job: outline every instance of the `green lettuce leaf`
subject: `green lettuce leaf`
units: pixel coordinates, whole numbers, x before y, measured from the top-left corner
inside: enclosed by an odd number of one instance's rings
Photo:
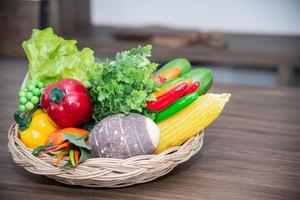
[[[143,46],[138,47],[129,51],[125,51],[117,54],[114,60],[107,59],[95,64],[88,72],[88,76],[91,83],[90,93],[94,106],[93,119],[97,122],[109,115],[119,113],[123,113],[127,114],[131,112],[141,113],[153,118],[154,117],[146,108],[146,101],[154,98],[152,93],[155,83],[151,77],[158,64],[153,63],[147,58],[151,56],[151,45]]]
[[[54,34],[52,28],[47,28],[43,30],[34,29],[31,38],[28,40],[23,42],[22,46],[27,56],[29,63],[29,71],[30,79],[44,82],[47,84],[61,80],[65,78],[73,78],[78,80],[88,87],[91,85],[87,79],[87,74],[88,68],[94,65],[94,59],[93,52],[90,48],[85,48],[79,51],[76,46],[77,40],[66,40]]]

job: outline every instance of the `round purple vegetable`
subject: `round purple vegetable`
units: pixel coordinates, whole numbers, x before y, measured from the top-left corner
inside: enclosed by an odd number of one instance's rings
[[[155,150],[159,142],[160,132],[158,126],[150,119],[142,115],[133,113],[128,115],[121,114],[117,114],[109,116],[100,121],[92,130],[89,135],[89,144],[91,148],[91,152],[93,157],[113,158],[127,158],[139,155],[152,154]]]

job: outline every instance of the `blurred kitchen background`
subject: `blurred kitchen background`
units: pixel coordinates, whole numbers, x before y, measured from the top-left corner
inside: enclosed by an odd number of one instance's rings
[[[22,42],[30,37],[33,28],[53,27],[56,33],[68,39],[77,39],[79,47],[90,47],[99,58],[112,57],[117,52],[135,47],[139,44],[151,43],[153,47],[153,55],[152,60],[162,64],[173,58],[180,57],[187,57],[195,66],[207,66],[212,69],[215,76],[215,82],[222,83],[267,86],[275,87],[279,86],[300,87],[300,0],[183,0],[84,0],[0,0],[0,70],[2,65],[9,65],[22,68],[27,66],[26,58],[21,46]]]

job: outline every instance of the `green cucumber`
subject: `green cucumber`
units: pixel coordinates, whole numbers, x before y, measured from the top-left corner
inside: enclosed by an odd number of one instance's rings
[[[191,68],[191,64],[188,59],[182,58],[178,58],[174,59],[168,62],[159,69],[157,73],[160,73],[173,67],[180,67],[181,69],[180,75],[182,75],[188,72],[188,70],[189,72]]]
[[[189,78],[193,80],[193,82],[199,81],[200,82],[200,86],[198,90],[197,91],[198,94],[201,95],[205,94],[210,88],[213,82],[213,75],[210,69],[206,68],[197,68],[190,71],[182,76],[181,77],[185,78]]]

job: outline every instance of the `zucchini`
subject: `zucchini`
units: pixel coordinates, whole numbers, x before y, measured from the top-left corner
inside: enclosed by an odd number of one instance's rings
[[[206,68],[196,68],[187,73],[180,77],[187,78],[189,78],[193,80],[193,82],[199,81],[200,82],[200,86],[198,90],[197,91],[198,94],[201,95],[205,94],[210,88],[213,82],[213,75],[210,69]]]
[[[179,67],[181,68],[180,75],[182,75],[188,72],[188,70],[189,72],[191,68],[191,64],[188,59],[182,58],[177,58],[175,59],[174,59],[168,62],[159,69],[157,73],[159,74],[160,73],[173,67]]]

